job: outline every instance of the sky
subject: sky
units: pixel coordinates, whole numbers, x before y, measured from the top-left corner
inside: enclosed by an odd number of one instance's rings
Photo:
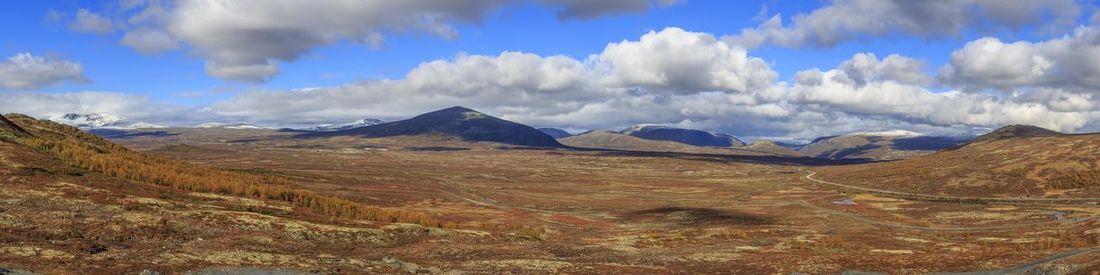
[[[209,122],[248,123],[271,127],[297,127],[377,118],[390,121],[456,105],[538,127],[557,127],[575,132],[593,129],[620,129],[639,124],[656,124],[723,132],[749,139],[802,140],[861,131],[909,130],[932,135],[972,135],[1010,124],[1029,124],[1066,132],[1100,132],[1100,18],[1094,1],[1058,0],[1014,1],[986,0],[903,1],[876,0],[730,1],[674,0],[417,0],[395,1],[369,0],[143,0],[7,1],[0,6],[0,113],[23,113],[42,118],[58,118],[67,113],[93,113],[167,126],[193,126]]]

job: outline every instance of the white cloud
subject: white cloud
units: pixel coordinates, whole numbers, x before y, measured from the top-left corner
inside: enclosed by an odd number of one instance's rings
[[[970,126],[995,127],[1010,124],[1030,124],[1063,131],[1073,131],[1079,129],[1098,116],[1097,110],[1084,98],[1077,97],[1071,98],[1059,93],[1042,96],[1030,93],[1022,93],[1000,97],[978,93],[968,93],[957,91],[935,93],[922,86],[887,78],[867,80],[861,84],[844,77],[848,72],[842,67],[822,73],[822,81],[817,83],[801,82],[792,88],[790,96],[793,103],[808,106],[823,112],[835,111],[853,115],[879,116],[937,126],[965,125]],[[866,58],[860,53],[844,64]]]
[[[126,32],[121,41],[122,44],[145,54],[153,54],[177,49],[181,46],[178,41],[170,35],[160,31],[143,28]]]
[[[278,72],[279,62],[292,62],[318,48],[343,41],[363,44],[375,48],[382,44],[386,33],[423,33],[448,39],[459,36],[453,23],[479,23],[489,14],[506,7],[530,3],[523,0],[487,0],[453,1],[417,0],[395,1],[374,0],[358,1],[333,0],[298,1],[294,0],[242,0],[236,1],[214,0],[142,1],[126,0],[121,5],[128,16],[127,25],[133,29],[124,36],[122,44],[144,53],[152,53],[180,48],[182,43],[205,60],[207,65],[206,72],[214,77],[253,82],[270,80]],[[534,2],[540,5],[561,8],[560,17],[585,19],[612,14],[643,11],[653,6],[664,6],[674,4],[676,0],[623,0],[601,1],[541,0]],[[83,9],[80,14],[95,15]],[[110,27],[98,29],[109,31]]]
[[[664,88],[671,88],[691,93],[703,90],[717,90],[746,92],[770,86],[778,76],[761,58],[749,57],[744,49],[730,46],[708,34],[688,32],[678,28],[667,28],[659,32],[650,32],[644,35],[637,41],[627,41],[609,44],[597,59],[600,65],[610,67],[610,75],[605,79],[610,85],[623,86],[654,86]]]
[[[704,119],[703,110],[720,111],[702,106],[706,102],[729,102],[730,106],[745,106],[744,110],[731,111],[723,106],[721,113],[755,113],[766,117],[787,112],[774,106],[754,106],[782,99],[782,90],[771,89],[777,75],[760,59],[747,56],[743,49],[733,48],[707,34],[687,32],[675,27],[647,34],[638,40],[608,44],[604,51],[583,61],[564,56],[544,56],[515,52],[505,52],[497,56],[461,55],[452,60],[438,60],[424,63],[409,72],[404,79],[371,81],[330,88],[274,92],[254,91],[214,105],[214,110],[222,115],[277,120],[291,116],[305,120],[350,118],[367,114],[388,118],[408,116],[427,109],[459,105],[489,109],[501,115],[527,121],[564,123],[565,119],[600,112],[636,112],[642,108],[655,111],[655,115],[603,115],[582,121],[574,120],[575,126],[609,125],[611,121],[643,123],[642,117],[678,123],[689,117]],[[683,114],[688,117],[671,116],[660,109]]]
[[[452,60],[439,60],[421,64],[402,79],[368,81],[336,87],[286,91],[252,91],[213,105],[211,110],[218,115],[238,119],[252,119],[259,124],[286,123],[336,122],[364,117],[401,119],[423,112],[454,105],[467,106],[522,123],[578,129],[615,129],[639,123],[655,123],[728,132],[747,137],[772,137],[807,139],[820,135],[840,134],[856,131],[902,129],[934,134],[972,133],[1009,124],[1031,124],[1064,131],[1077,131],[1093,126],[1100,113],[1093,97],[1054,89],[1027,91],[1001,95],[958,91],[936,92],[927,87],[933,85],[922,61],[899,55],[890,55],[881,59],[871,53],[859,53],[830,70],[809,69],[796,74],[794,85],[775,81],[775,72],[763,64],[751,66],[758,59],[705,34],[672,28],[646,34],[637,40],[614,43],[583,61],[561,56],[542,56],[508,51],[497,56],[461,55]]]
[[[112,32],[114,28],[113,24],[109,20],[98,14],[87,9],[79,9],[73,22],[69,26],[71,30],[82,32],[89,32],[103,34]]]
[[[1013,1],[977,0],[914,1],[900,0],[832,0],[822,7],[807,13],[801,13],[789,18],[790,23],[785,26],[783,17],[777,14],[754,28],[747,28],[737,35],[726,37],[731,43],[753,48],[765,44],[796,48],[804,46],[831,47],[842,42],[870,36],[877,37],[901,33],[922,37],[935,38],[956,36],[969,29],[1004,28],[1016,30],[1026,26],[1038,25],[1044,33],[1054,33],[1059,29],[1071,26],[1081,14],[1081,7],[1072,0]]]
[[[67,82],[72,83],[84,83],[89,81],[84,75],[83,65],[71,61],[50,59],[34,56],[28,53],[19,53],[0,63],[0,88],[16,90],[23,90],[34,89],[56,85]]]
[[[908,84],[927,84],[931,82],[931,78],[924,72],[925,64],[921,61],[895,54],[890,55],[881,61],[872,53],[858,53],[850,59],[842,63],[838,68],[840,72],[833,77],[840,81],[855,83],[855,86],[861,86],[871,81],[881,80],[882,81],[888,80]]]
[[[1079,27],[1072,34],[1046,41],[1036,42],[1023,41],[1006,43],[996,38],[983,38],[968,43],[962,48],[954,52],[949,63],[941,68],[939,78],[944,82],[954,85],[972,88],[994,88],[1007,90],[1031,87],[1051,87],[1095,93],[1100,86],[1100,63],[1095,61],[1100,59],[1100,27]]]

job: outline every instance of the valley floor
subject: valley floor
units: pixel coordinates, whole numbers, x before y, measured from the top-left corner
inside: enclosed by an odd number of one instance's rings
[[[476,273],[729,273],[758,274],[799,272],[815,274],[854,271],[906,273],[985,271],[999,272],[1014,268],[1076,269],[1080,272],[1100,270],[1100,230],[1096,230],[1100,208],[1089,206],[1005,205],[920,201],[865,194],[848,194],[804,178],[818,163],[773,163],[757,158],[707,155],[525,149],[427,139],[291,139],[281,134],[259,131],[253,136],[228,136],[183,131],[178,135],[114,140],[131,148],[213,166],[292,178],[300,188],[366,203],[422,212],[462,225],[455,229],[441,229],[399,224],[358,223],[289,215],[282,204],[146,186],[140,188],[115,180],[60,170],[35,170],[34,166],[50,166],[49,160],[24,158],[17,154],[0,156],[0,233],[0,266],[46,273],[111,273],[150,270],[177,272],[214,267],[275,267],[323,273],[465,272]]]

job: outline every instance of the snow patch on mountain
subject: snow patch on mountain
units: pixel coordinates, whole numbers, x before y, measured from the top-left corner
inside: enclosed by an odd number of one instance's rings
[[[366,118],[354,122],[342,124],[324,124],[308,128],[294,129],[297,130],[315,132],[329,132],[347,130],[356,128],[376,125],[384,123],[384,121],[378,119]]]
[[[49,120],[60,123],[65,124],[84,129],[130,129],[153,128],[166,128],[166,126],[142,122],[130,122],[118,116],[110,114],[90,113],[85,114],[69,113],[61,116],[49,118]]]

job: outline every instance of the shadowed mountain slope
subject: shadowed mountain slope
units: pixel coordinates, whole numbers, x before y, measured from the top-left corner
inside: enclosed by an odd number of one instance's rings
[[[699,130],[675,128],[671,127],[647,125],[630,127],[621,133],[645,139],[663,141],[672,141],[695,146],[716,147],[730,147],[745,146],[744,142],[730,135],[724,134],[717,134]]]
[[[494,142],[506,144],[541,147],[563,147],[556,139],[532,127],[487,115],[464,107],[457,106],[424,114],[405,120],[345,130],[330,132],[305,134],[300,137],[323,137],[346,136],[381,137],[431,135],[439,135],[459,138],[466,141],[485,142]]]

